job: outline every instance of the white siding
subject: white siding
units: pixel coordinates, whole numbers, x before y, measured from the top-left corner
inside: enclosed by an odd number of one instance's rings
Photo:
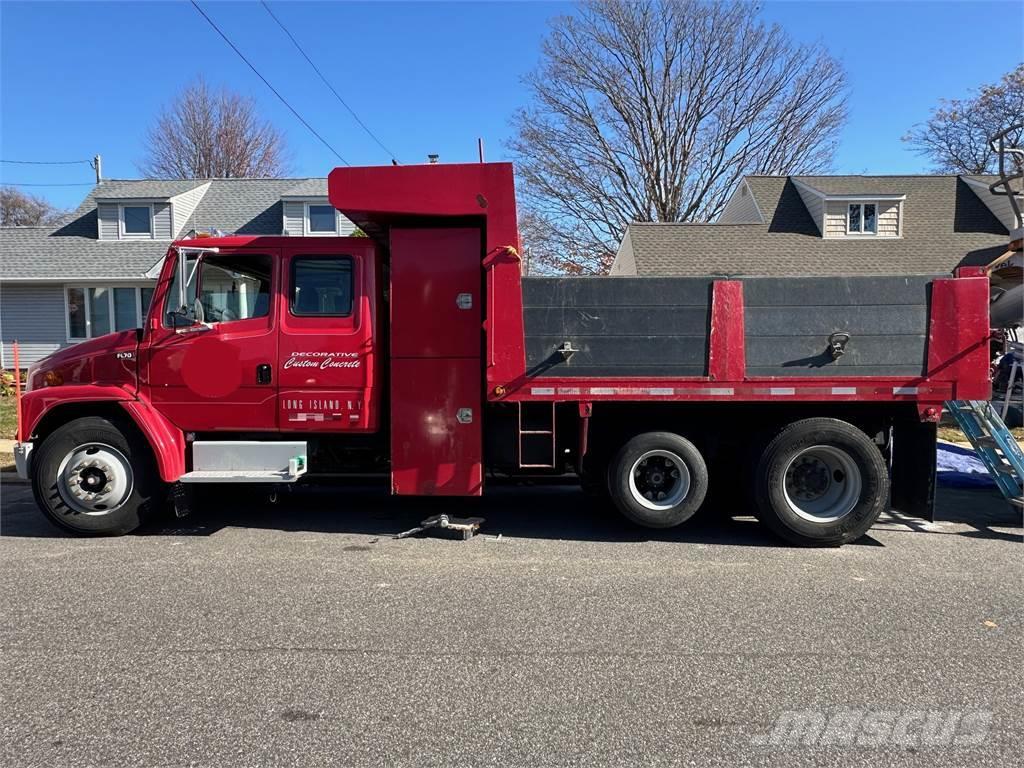
[[[730,198],[718,219],[718,223],[738,224],[743,223],[764,223],[762,215],[759,211],[754,197],[744,180]]]
[[[824,198],[819,194],[805,185],[799,182],[794,180],[794,185],[797,189],[803,202],[820,233],[824,234],[823,229],[824,205]]]
[[[172,231],[171,210],[171,205],[168,203],[155,203],[152,205],[153,217],[152,227],[154,240],[169,240],[173,239]]]
[[[285,201],[283,205],[283,229],[284,233],[290,236],[302,236],[304,232],[303,220],[304,216],[304,202]]]
[[[356,228],[355,224],[344,216],[338,213],[339,225],[339,236],[349,236],[354,232]]]
[[[618,251],[609,271],[609,276],[634,276],[638,275],[632,247],[630,233],[628,228],[619,247]]]
[[[103,203],[97,205],[98,225],[98,237],[102,240],[115,240],[119,239],[119,209],[117,204],[111,203]]]
[[[825,225],[823,233],[823,237],[846,237],[846,232],[847,202],[843,201],[827,201],[825,208]]]
[[[898,237],[900,233],[899,228],[899,219],[902,206],[900,202],[879,202],[878,207],[877,233],[879,237]]]
[[[59,284],[24,284],[7,282],[0,284],[0,336],[2,340],[3,368],[13,366],[12,344],[16,339],[19,343],[20,364],[25,367],[67,344],[63,293],[64,287]]]
[[[195,189],[176,196],[171,199],[173,206],[173,238],[177,238],[193,228],[191,218],[196,208],[211,185],[208,181]],[[196,222],[195,226],[202,226],[201,222]]]

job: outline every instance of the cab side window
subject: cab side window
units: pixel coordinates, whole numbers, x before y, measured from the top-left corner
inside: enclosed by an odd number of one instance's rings
[[[353,299],[353,273],[352,258],[347,256],[300,256],[292,259],[292,282],[289,303],[291,313],[296,316],[344,317],[351,315]]]
[[[259,254],[208,256],[203,259],[200,269],[199,294],[205,321],[213,323],[264,317],[269,314],[270,300],[270,280],[272,261],[271,256]]]

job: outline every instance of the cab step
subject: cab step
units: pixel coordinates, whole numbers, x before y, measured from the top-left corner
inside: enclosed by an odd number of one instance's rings
[[[192,462],[193,470],[181,476],[180,481],[184,483],[294,483],[308,470],[306,441],[194,441],[192,445]]]
[[[180,482],[185,483],[292,483],[297,481],[303,473],[292,474],[286,471],[256,471],[234,470],[195,470],[180,476]]]

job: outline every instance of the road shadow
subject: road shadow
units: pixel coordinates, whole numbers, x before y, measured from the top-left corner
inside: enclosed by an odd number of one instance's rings
[[[584,495],[576,485],[500,481],[491,483],[482,498],[433,498],[388,496],[384,485],[299,485],[271,496],[271,489],[248,486],[206,490],[195,502],[193,514],[181,519],[169,515],[137,532],[137,536],[211,536],[228,527],[303,532],[342,533],[388,537],[416,526],[422,519],[442,513],[454,517],[484,517],[481,534],[533,539],[642,542],[656,541],[754,547],[789,547],[753,518],[753,511],[737,500],[712,500],[683,526],[665,530],[642,529],[628,523],[606,504]],[[928,534],[940,533],[982,538],[1019,540],[1021,535],[992,528],[1019,528],[1022,520],[998,495],[985,490],[939,488],[937,520],[970,525],[970,530],[945,531],[895,511],[883,515],[882,522],[903,524],[903,530]],[[70,535],[52,526],[37,509],[27,485],[5,485],[0,492],[0,536],[55,538]],[[883,543],[869,534],[853,545],[881,547]]]
[[[964,487],[941,486],[937,487],[935,521],[941,523],[951,523],[969,527],[969,530],[944,530],[920,519],[907,516],[895,511],[889,513],[890,520],[901,524],[911,531],[942,535],[955,535],[969,538],[996,539],[1018,542],[1024,541],[1024,513],[1008,503],[994,486]]]
[[[454,517],[484,517],[480,534],[533,539],[636,542],[657,541],[755,547],[789,547],[753,518],[751,511],[730,507],[728,515],[721,505],[704,506],[687,524],[668,530],[643,529],[629,524],[606,504],[588,497],[575,485],[504,482],[492,483],[482,498],[430,498],[389,496],[383,486],[293,486],[291,491],[279,491],[273,501],[269,488],[228,488],[204,493],[195,501],[195,511],[185,519],[168,516],[134,534],[138,536],[211,536],[228,527],[303,532],[341,533],[388,537],[416,526],[425,518],[442,513]],[[0,500],[0,536],[55,538],[70,535],[50,525],[36,507],[26,485],[12,493],[8,487]],[[856,545],[881,546],[878,541],[867,535]]]

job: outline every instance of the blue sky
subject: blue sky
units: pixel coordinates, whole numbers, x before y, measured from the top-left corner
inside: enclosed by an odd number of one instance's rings
[[[105,177],[135,178],[146,127],[169,97],[199,74],[255,97],[263,114],[287,134],[295,176],[323,176],[337,163],[186,2],[85,3],[0,2],[0,156],[5,159],[74,160],[102,153]],[[573,10],[567,3],[335,3],[270,1],[274,10],[353,108],[403,162],[421,162],[429,152],[438,152],[444,161],[476,160],[476,137],[485,139],[488,159],[502,159],[511,113],[529,100],[520,78],[535,65],[549,18]],[[979,84],[994,81],[1023,58],[1024,2],[868,2],[764,2],[762,16],[781,25],[798,41],[822,41],[843,62],[850,76],[850,120],[841,137],[835,171],[842,173],[914,173],[928,170],[923,160],[904,148],[899,137],[942,97],[960,97]],[[258,2],[201,2],[205,9],[262,72],[351,164],[379,164],[389,159],[332,97]],[[92,172],[86,165],[45,167],[0,165],[2,182],[66,183],[91,181]],[[88,187],[26,187],[64,207],[75,206]]]

